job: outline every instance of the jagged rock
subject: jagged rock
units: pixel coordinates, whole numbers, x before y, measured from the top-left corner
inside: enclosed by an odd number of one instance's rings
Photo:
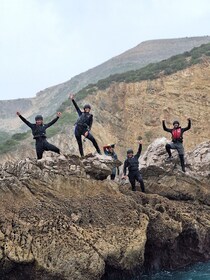
[[[33,178],[48,179],[50,182],[56,173],[65,177],[73,175],[78,176],[84,178],[90,177],[99,180],[103,180],[107,178],[111,173],[112,168],[116,166],[120,166],[121,162],[118,160],[114,160],[110,157],[106,156],[96,155],[91,154],[86,156],[82,159],[75,155],[58,156],[47,157],[40,160],[32,159],[28,158],[14,163],[10,162],[7,162],[1,166],[0,172],[1,180],[6,179],[11,180],[11,174],[21,180],[25,180],[29,178]]]
[[[146,191],[150,193],[152,189],[167,197],[170,187],[175,194],[171,195],[171,199],[155,194],[130,191],[127,185],[121,186],[110,180],[94,180],[108,174],[107,167],[112,168],[111,160],[104,157],[89,156],[82,159],[76,156],[65,156],[66,159],[53,156],[40,161],[27,159],[14,163],[6,163],[0,167],[0,195],[1,199],[0,212],[0,279],[23,280],[27,279],[36,280],[42,279],[47,280],[93,280],[100,279],[107,280],[117,272],[116,279],[130,278],[136,272],[140,273],[146,268],[152,270],[174,268],[187,265],[191,263],[210,259],[210,210],[209,201],[205,202],[201,197],[203,185],[199,184],[199,179],[192,177],[188,180],[189,175],[176,171],[170,173],[161,167],[153,165],[145,168],[144,176],[146,184]],[[178,196],[173,189],[177,184],[180,189]],[[189,184],[185,191],[185,181]],[[90,165],[96,170],[91,172]]]
[[[208,141],[203,143],[202,143],[196,147],[193,151],[187,153],[186,156],[187,166],[189,169],[189,174],[207,178],[209,181],[210,177],[210,141]]]
[[[105,179],[111,174],[111,170],[112,170],[114,166],[119,167],[122,163],[118,160],[113,161],[112,157],[104,155],[98,155],[96,156],[92,154],[89,154],[82,159],[82,162],[84,166],[85,172],[90,175],[91,178],[99,179],[101,180]]]
[[[165,150],[165,144],[167,143],[167,139],[163,137],[164,138],[159,138],[150,144],[148,148],[141,158],[140,161],[141,167],[156,166],[160,167],[167,171],[176,171],[181,170],[178,154],[176,150],[172,150],[173,158],[172,162],[166,162],[167,154]],[[191,176],[196,177],[200,180],[203,178],[210,179],[210,140],[199,145],[192,151],[185,154],[186,167],[187,174]]]
[[[172,162],[164,162],[167,155],[165,149],[165,145],[167,142],[166,138],[158,138],[148,148],[140,160],[142,169],[141,170],[148,192],[158,194],[172,199],[181,200],[198,200],[205,204],[210,205],[210,181],[208,179],[210,175],[210,159],[209,155],[210,149],[210,142],[207,142],[200,145],[193,151],[186,154],[186,159],[187,173],[182,173],[180,166],[177,151],[173,151],[173,156],[174,158]]]

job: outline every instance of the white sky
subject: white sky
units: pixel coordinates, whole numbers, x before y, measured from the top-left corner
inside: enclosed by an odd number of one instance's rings
[[[0,0],[0,99],[9,99],[34,96],[39,91],[67,80],[135,46],[143,41],[154,39],[188,37],[210,35],[210,0],[205,0]]]

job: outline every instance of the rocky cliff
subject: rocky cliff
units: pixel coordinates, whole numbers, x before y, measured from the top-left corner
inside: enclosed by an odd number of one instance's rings
[[[207,116],[210,115],[210,83],[209,79],[210,73],[210,61],[207,56],[201,63],[180,71],[168,76],[164,75],[156,79],[132,83],[112,83],[111,86],[104,90],[99,90],[83,99],[83,103],[89,102],[93,108],[94,122],[92,131],[101,146],[108,143],[116,143],[116,150],[120,158],[124,158],[126,149],[130,147],[135,148],[137,144],[136,141],[140,135],[143,139],[145,149],[154,139],[164,136],[170,140],[170,134],[163,131],[161,121],[165,118],[167,126],[171,127],[174,119],[178,119],[181,123],[182,127],[186,126],[188,117],[192,118],[192,128],[184,134],[184,145],[187,150],[195,148],[196,145],[210,139],[210,125]],[[73,124],[69,121],[63,127],[60,133],[49,140],[59,146],[64,153],[71,152],[76,152],[78,149],[73,133]],[[20,142],[21,144],[17,149],[1,156],[0,161],[15,160],[29,156],[35,157],[33,142],[29,138]],[[86,153],[94,151],[92,146],[87,140],[84,144]],[[71,103],[66,111],[76,115],[76,113]],[[17,118],[20,123],[22,122]]]
[[[25,116],[33,119],[36,114],[40,113],[49,116],[55,113],[55,112],[62,102],[66,100],[69,92],[76,92],[91,83],[95,83],[99,80],[107,77],[112,74],[125,72],[129,70],[133,70],[138,69],[152,62],[156,62],[170,57],[174,55],[182,53],[191,49],[210,42],[210,36],[205,36],[203,37],[197,37],[173,39],[153,40],[144,42],[120,55],[113,58],[102,64],[76,76],[64,83],[50,87],[39,92],[34,98],[0,101],[0,119],[4,119],[0,124],[0,130],[9,131],[13,132],[18,129],[24,130],[25,127],[17,121],[15,114],[17,110],[21,111]]]
[[[162,164],[162,160],[149,162],[150,158],[156,158],[164,152],[164,139],[159,139],[149,147],[142,159],[144,180],[146,185],[146,194],[139,192],[132,192],[128,184],[122,184],[105,179],[110,173],[114,163],[110,158],[104,157],[89,156],[81,159],[76,156],[59,156],[47,157],[39,162],[30,158],[13,163],[7,162],[0,166],[0,193],[1,197],[0,214],[0,275],[2,280],[49,279],[81,280],[100,279],[130,279],[132,275],[139,275],[144,270],[171,269],[184,266],[194,262],[210,259],[210,209],[209,160],[210,143],[206,142],[187,155],[191,174],[179,172],[179,167],[172,164],[167,167]],[[200,164],[197,156],[198,152],[202,157]],[[203,171],[203,162],[205,162],[207,169]]]

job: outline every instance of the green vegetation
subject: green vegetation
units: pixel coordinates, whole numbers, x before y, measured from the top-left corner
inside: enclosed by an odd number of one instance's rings
[[[50,138],[59,133],[60,132],[62,132],[63,128],[67,125],[72,125],[76,122],[77,118],[77,114],[74,112],[63,112],[61,118],[52,126],[47,130],[47,137]],[[63,103],[61,106],[63,105],[64,107]],[[66,103],[65,101],[64,103]]]
[[[9,139],[11,135],[8,133],[2,130],[0,130],[0,143],[1,143]]]

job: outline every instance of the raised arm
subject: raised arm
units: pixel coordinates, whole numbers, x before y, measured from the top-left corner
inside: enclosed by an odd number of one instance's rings
[[[135,156],[135,157],[139,158],[141,154],[142,148],[142,141],[139,141],[139,145],[138,150]]]
[[[82,114],[82,112],[78,106],[75,100],[74,101],[74,97],[75,96],[71,95],[68,97],[71,99],[74,106],[79,116],[83,115]]]
[[[172,129],[167,128],[165,124],[165,120],[162,120],[162,122],[163,130],[168,132],[172,132]]]
[[[192,119],[188,118],[188,126],[184,128],[182,128],[183,133],[184,132],[190,129],[191,127],[191,120]]]
[[[57,121],[61,115],[61,114],[59,111],[57,114],[57,117],[55,118],[50,122],[46,124],[45,125],[46,128],[48,128],[54,124],[56,121],[57,123]]]
[[[19,117],[25,124],[31,128],[33,127],[33,124],[31,123],[23,117],[20,113],[21,112],[18,112],[16,113]]]

